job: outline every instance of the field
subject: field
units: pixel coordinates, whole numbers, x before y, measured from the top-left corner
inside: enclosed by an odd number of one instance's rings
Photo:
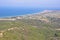
[[[34,27],[34,23],[35,23],[34,21],[32,25],[30,24],[29,26],[28,22],[27,24],[25,20],[25,22],[22,20],[18,21],[20,20],[16,21],[4,21],[0,22],[0,40],[53,40],[55,35],[55,33],[56,31],[50,27],[53,27],[49,25],[44,23],[42,24],[43,23],[39,23],[40,25],[40,27],[35,25]]]

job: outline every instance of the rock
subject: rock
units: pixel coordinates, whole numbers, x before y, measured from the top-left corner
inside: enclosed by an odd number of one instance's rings
[[[1,37],[3,37],[3,33],[1,31],[0,36]]]

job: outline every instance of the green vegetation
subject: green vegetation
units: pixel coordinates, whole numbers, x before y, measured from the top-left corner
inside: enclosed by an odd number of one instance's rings
[[[45,23],[39,23],[40,24],[40,27],[36,25],[35,26],[37,26],[37,27],[34,27],[35,20],[34,23],[31,25],[30,23],[29,24],[23,21],[20,20],[20,21],[4,21],[4,22],[0,22],[0,31],[5,31],[3,32],[3,37],[0,37],[0,40],[51,40],[51,37],[53,37],[55,32],[54,30],[52,30],[52,28],[50,28],[51,26]],[[14,27],[17,27],[15,29],[12,30],[12,29],[11,30],[8,30],[9,28],[14,28]],[[37,22],[37,21],[36,21]],[[30,25],[29,24],[30,24]],[[1,33],[1,32],[0,33]]]

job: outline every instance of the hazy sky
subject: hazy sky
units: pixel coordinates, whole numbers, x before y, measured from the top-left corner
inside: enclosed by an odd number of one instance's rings
[[[60,8],[60,0],[0,0],[0,7],[42,7],[55,8]]]

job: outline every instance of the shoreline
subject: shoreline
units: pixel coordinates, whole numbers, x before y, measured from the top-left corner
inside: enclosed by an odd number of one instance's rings
[[[22,16],[31,15],[40,13],[42,12],[37,12],[35,13],[30,13],[32,14],[27,13],[29,14],[18,15],[6,16],[0,17],[1,18],[8,18],[13,17]]]
[[[17,15],[5,16],[1,16],[0,18],[9,18],[14,17],[23,16],[30,15],[39,14],[47,12],[58,11],[60,11],[60,10],[42,10],[44,11],[40,11],[35,13],[30,13],[32,14],[28,13],[28,14]]]

